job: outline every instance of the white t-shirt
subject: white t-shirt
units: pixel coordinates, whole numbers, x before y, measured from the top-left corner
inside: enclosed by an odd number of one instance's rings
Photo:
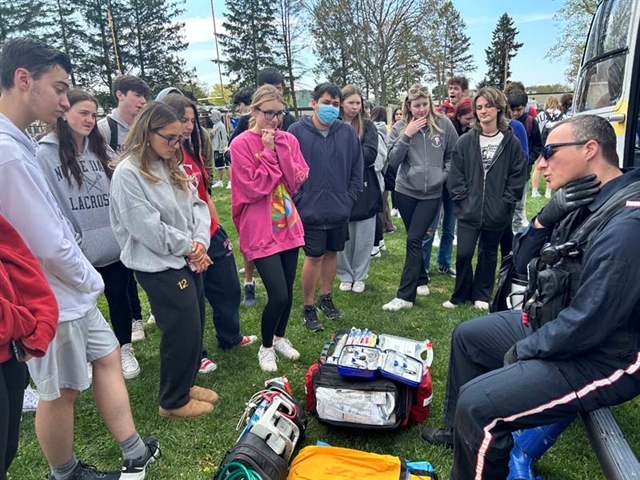
[[[482,160],[485,172],[487,172],[493,162],[494,156],[501,142],[504,137],[503,133],[499,131],[499,132],[492,136],[486,136],[482,134],[479,135],[479,139],[481,155]]]

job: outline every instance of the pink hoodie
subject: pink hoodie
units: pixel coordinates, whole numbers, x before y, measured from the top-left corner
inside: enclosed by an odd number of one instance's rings
[[[304,245],[304,230],[299,216],[292,199],[299,187],[307,178],[309,169],[301,153],[298,141],[294,136],[286,132],[276,130],[274,139],[275,151],[264,148],[261,135],[248,130],[241,134],[232,141],[230,148],[233,165],[232,186],[232,217],[239,235],[239,246],[247,261],[261,258]]]

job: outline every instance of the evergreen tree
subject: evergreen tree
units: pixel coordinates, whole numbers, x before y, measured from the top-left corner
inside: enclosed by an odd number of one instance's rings
[[[131,62],[130,47],[121,41],[121,33],[127,23],[126,17],[127,13],[123,0],[79,0],[76,4],[85,23],[85,30],[87,37],[85,64],[79,66],[82,72],[86,75],[88,83],[95,89],[103,91],[106,86],[108,91],[98,96],[103,107],[114,106],[115,102],[111,94],[113,80],[119,73],[129,73]],[[112,28],[108,25],[110,17]]]
[[[469,52],[471,46],[470,37],[465,34],[466,25],[459,12],[450,0],[438,0],[430,11],[435,11],[438,19],[425,37],[425,41],[422,51],[422,56],[429,73],[429,80],[435,83],[433,96],[442,98],[446,96],[448,79],[455,75],[463,75],[476,70],[473,57]]]
[[[35,37],[41,34],[43,29],[48,25],[49,19],[49,15],[45,0],[2,0],[0,3],[0,43],[9,37],[13,37],[29,35]]]
[[[72,63],[71,80],[73,86],[89,87],[91,84],[91,79],[86,70],[86,53],[85,49],[88,39],[80,19],[77,8],[62,0],[50,0],[51,18],[51,22],[46,37],[46,41],[56,48],[65,52],[70,58]]]
[[[523,45],[523,43],[516,43],[515,38],[519,32],[514,26],[513,19],[505,12],[499,19],[496,27],[493,32],[491,45],[485,50],[486,54],[486,61],[488,69],[484,82],[488,86],[494,86],[499,88],[503,88],[511,74],[509,66],[512,59],[516,56],[517,52]]]
[[[190,74],[186,69],[186,61],[177,55],[188,47],[182,32],[185,23],[171,21],[181,15],[184,11],[176,0],[127,0],[126,7],[127,17],[123,36],[124,40],[130,47],[130,58],[132,69],[130,73],[138,75],[149,84],[152,92],[157,92],[167,87],[181,83],[188,83]]]
[[[229,34],[219,34],[219,40],[227,59],[224,63],[227,75],[232,79],[231,84],[235,86],[255,86],[257,82],[257,76],[259,71],[267,67],[284,68],[277,64],[275,40],[279,33],[276,27],[275,14],[275,6],[273,2],[266,0],[226,0],[226,5],[228,12],[223,26]]]

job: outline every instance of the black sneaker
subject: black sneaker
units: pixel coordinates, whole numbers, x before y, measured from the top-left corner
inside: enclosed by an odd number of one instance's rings
[[[438,272],[443,274],[447,274],[451,276],[452,278],[456,278],[457,273],[455,269],[451,266],[438,266]]]
[[[331,293],[326,295],[321,295],[319,301],[318,305],[318,309],[323,312],[326,317],[331,320],[339,318],[341,316],[341,312],[336,308],[332,300]]]
[[[68,480],[117,480],[121,478],[121,472],[113,471],[100,471],[95,466],[82,463],[79,461]],[[52,473],[49,476],[49,480],[56,480]]]
[[[305,306],[303,310],[303,317],[302,321],[304,326],[310,330],[314,332],[323,330],[323,326],[320,322],[317,315],[316,308],[313,306]]]
[[[244,284],[244,306],[249,307],[256,305],[255,281],[251,284]]]
[[[128,480],[141,480],[145,478],[145,470],[148,465],[160,457],[160,450],[158,441],[155,437],[151,436],[143,440],[147,448],[147,453],[142,459],[128,459],[123,461],[121,474],[120,478]]]
[[[421,437],[424,442],[428,444],[440,446],[444,446],[448,448],[453,448],[453,429],[448,427],[443,428],[427,427],[421,431]]]

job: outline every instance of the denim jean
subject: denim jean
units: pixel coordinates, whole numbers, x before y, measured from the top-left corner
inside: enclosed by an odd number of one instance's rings
[[[441,203],[443,207],[442,228],[442,234],[440,238],[440,244],[436,261],[437,266],[448,267],[452,266],[452,254],[456,223],[456,219],[453,210],[453,203],[447,189],[443,188]],[[422,242],[423,254],[425,269],[429,271],[434,235],[437,230],[439,217],[437,215],[429,228]]]

